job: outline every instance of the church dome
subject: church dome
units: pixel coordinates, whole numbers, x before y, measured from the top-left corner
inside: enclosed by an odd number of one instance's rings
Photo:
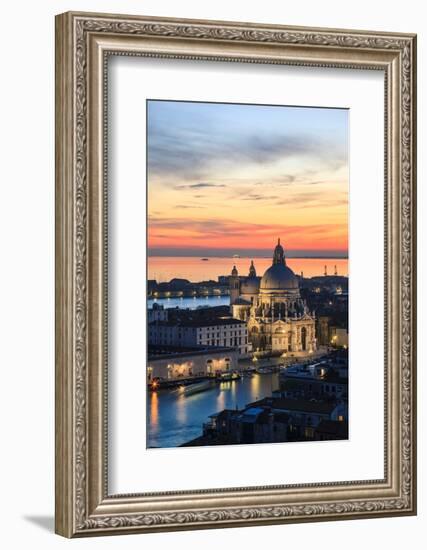
[[[267,269],[262,278],[260,286],[261,290],[297,290],[299,287],[297,278],[292,270],[283,263],[276,263]]]
[[[274,250],[272,266],[266,270],[261,280],[260,288],[261,292],[266,291],[294,291],[299,289],[298,281],[294,273],[286,264],[284,250],[280,243],[280,239],[279,237],[277,245]]]
[[[256,277],[248,277],[244,280],[242,281],[241,286],[241,293],[244,294],[257,294],[259,290],[260,282],[259,278],[255,276]]]

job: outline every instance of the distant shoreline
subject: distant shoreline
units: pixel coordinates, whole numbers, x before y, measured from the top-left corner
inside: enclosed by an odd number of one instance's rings
[[[267,255],[247,255],[239,254],[237,257],[232,255],[220,255],[218,254],[214,255],[204,254],[196,255],[162,254],[150,253],[146,255],[148,258],[152,257],[158,258],[162,257],[167,258],[208,258],[206,259],[214,258],[237,259],[271,259],[271,254]],[[330,259],[337,260],[349,260],[348,254],[347,256],[321,255],[312,256],[302,255],[293,255],[289,253],[285,255],[287,259],[321,259],[326,260]]]

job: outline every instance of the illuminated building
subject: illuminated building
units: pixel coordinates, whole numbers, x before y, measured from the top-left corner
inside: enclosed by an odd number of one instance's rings
[[[233,317],[243,321],[247,324],[249,340],[252,344],[253,351],[270,352],[284,352],[299,356],[307,355],[316,350],[315,324],[315,314],[309,311],[305,301],[301,298],[298,280],[293,271],[287,266],[284,251],[279,239],[274,251],[272,264],[260,278],[256,274],[255,264],[251,262],[248,276],[240,277],[234,265],[229,281],[230,287],[230,302]]]

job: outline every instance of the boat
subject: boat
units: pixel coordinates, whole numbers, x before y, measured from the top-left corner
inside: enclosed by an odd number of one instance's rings
[[[217,376],[218,381],[222,382],[238,380],[242,377],[241,376],[238,372],[234,371],[232,372],[225,372],[221,373]]]
[[[193,395],[197,393],[205,391],[212,388],[213,387],[212,380],[205,380],[200,382],[181,387],[180,392],[182,395],[187,396]]]
[[[241,376],[245,378],[250,378],[254,377],[254,373],[251,371],[245,371],[241,373]]]
[[[268,367],[262,367],[258,368],[256,372],[259,374],[270,374],[274,372],[276,372],[275,371],[274,367],[270,366],[266,366]]]
[[[209,259],[207,258],[201,258],[201,261],[209,261]]]

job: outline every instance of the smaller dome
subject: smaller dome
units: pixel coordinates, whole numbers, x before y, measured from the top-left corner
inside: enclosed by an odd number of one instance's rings
[[[232,276],[237,276],[238,274],[238,272],[236,266],[234,265],[232,270],[231,273]]]
[[[241,286],[241,294],[257,294],[259,290],[260,282],[260,278],[256,277],[248,277],[242,281]]]
[[[238,298],[232,305],[249,306],[252,304],[248,301],[242,298]]]

